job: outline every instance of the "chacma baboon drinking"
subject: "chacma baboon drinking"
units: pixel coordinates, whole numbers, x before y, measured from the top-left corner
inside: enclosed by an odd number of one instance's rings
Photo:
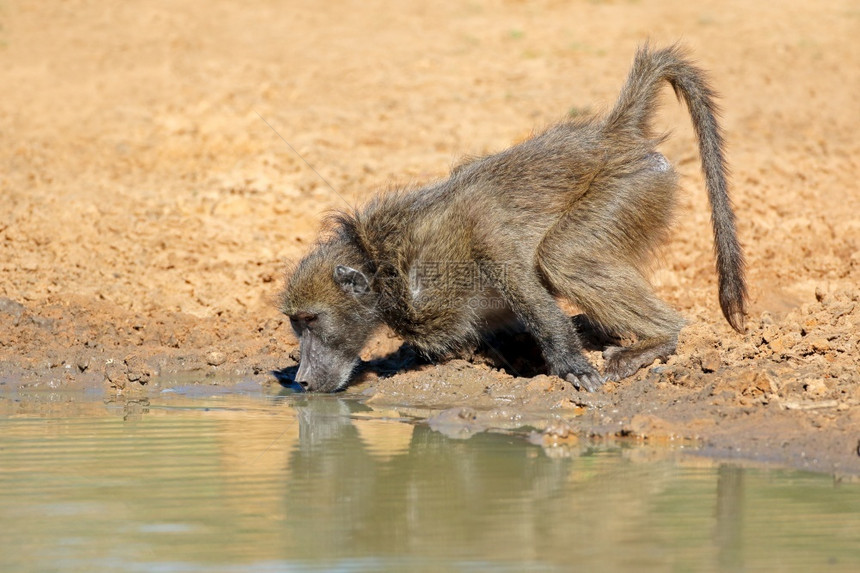
[[[417,189],[380,195],[359,211],[333,216],[327,233],[289,275],[280,303],[301,343],[297,381],[314,391],[334,391],[346,385],[371,334],[383,324],[424,353],[437,356],[476,342],[484,332],[518,320],[538,342],[550,372],[592,392],[607,379],[618,380],[674,352],[683,319],[654,294],[643,273],[655,247],[665,238],[675,202],[676,175],[666,158],[655,149],[664,137],[653,135],[650,123],[662,82],[668,82],[689,110],[697,137],[712,215],[721,310],[732,327],[742,332],[746,297],[743,256],[736,235],[734,214],[727,191],[727,170],[713,93],[703,74],[677,47],[655,50],[640,47],[618,101],[608,115],[562,122],[505,151],[469,161],[455,168],[448,179]],[[574,323],[559,307],[556,297],[575,303],[593,327],[608,336],[630,338],[632,345],[607,347],[604,376],[582,354],[582,341]]]

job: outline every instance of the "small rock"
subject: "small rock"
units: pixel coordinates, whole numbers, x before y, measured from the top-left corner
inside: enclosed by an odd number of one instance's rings
[[[779,333],[779,329],[775,326],[771,324],[766,324],[768,325],[763,326],[761,333],[761,338],[764,343],[769,343],[777,338]]]
[[[822,302],[823,304],[827,298],[827,294],[821,285],[815,287],[815,297],[818,302]]]
[[[783,355],[789,354],[799,340],[799,335],[795,333],[791,333],[779,336],[769,342],[770,349],[776,354]]]
[[[831,349],[831,345],[829,341],[823,338],[818,338],[810,341],[810,347],[814,353],[819,354],[823,354],[827,352]]]
[[[76,365],[78,369],[81,373],[85,372],[90,366],[90,357],[83,355],[79,355],[76,360]]]
[[[770,371],[765,371],[763,372],[758,372],[754,380],[754,387],[759,391],[766,394],[775,394],[778,390],[777,378]]]
[[[808,333],[812,331],[821,325],[820,321],[814,316],[808,316],[802,323],[802,328],[804,333]]]
[[[125,388],[127,380],[125,365],[110,359],[105,366],[105,377],[111,386],[120,390]]]
[[[721,367],[721,358],[719,352],[715,350],[707,350],[701,357],[701,368],[703,372],[715,372]]]
[[[816,396],[822,396],[828,392],[828,388],[826,384],[823,379],[813,379],[806,382],[804,386],[806,393]]]
[[[127,377],[130,382],[137,382],[142,385],[147,384],[152,376],[152,372],[148,365],[137,355],[130,355],[125,359],[125,363],[127,372]]]
[[[220,366],[226,362],[226,355],[219,351],[211,351],[206,356],[206,360],[209,365],[214,366]]]

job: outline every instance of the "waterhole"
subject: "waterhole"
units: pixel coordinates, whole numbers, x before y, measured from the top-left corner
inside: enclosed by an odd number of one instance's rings
[[[121,399],[97,394],[17,392],[0,398],[0,571],[158,571],[163,572],[350,571],[567,571],[576,570],[697,571],[860,571],[860,483],[839,483],[827,475],[737,466],[657,448],[581,446],[572,451],[547,450],[528,442],[524,432],[482,433],[455,440],[393,411],[373,411],[357,401],[334,396],[276,395],[252,389],[222,391],[190,386],[135,399]]]

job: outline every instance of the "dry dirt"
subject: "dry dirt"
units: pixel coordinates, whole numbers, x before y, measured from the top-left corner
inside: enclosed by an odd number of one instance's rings
[[[753,304],[745,337],[732,332],[718,311],[707,205],[687,112],[667,93],[658,124],[673,134],[662,150],[681,172],[681,200],[675,230],[654,275],[658,291],[690,319],[676,357],[590,395],[548,376],[517,378],[480,358],[423,366],[411,363],[407,352],[371,366],[347,392],[365,395],[370,405],[442,409],[430,421],[441,428],[477,429],[531,422],[548,429],[538,442],[618,437],[653,441],[696,440],[712,455],[761,459],[838,473],[860,474],[860,231],[858,179],[860,150],[860,10],[854,0],[819,2],[674,1],[504,2],[215,2],[150,0],[132,3],[15,1],[0,3],[0,362],[0,383],[51,388],[94,386],[129,394],[180,374],[218,382],[249,378],[277,385],[273,370],[289,375],[295,343],[273,303],[287,265],[311,246],[325,211],[348,207],[390,187],[441,178],[460,156],[497,151],[567,114],[603,110],[616,96],[637,44],[683,42],[712,76],[722,98],[740,232],[747,254]],[[382,336],[365,358],[396,350],[398,342]],[[519,361],[517,342],[506,349],[508,360]]]

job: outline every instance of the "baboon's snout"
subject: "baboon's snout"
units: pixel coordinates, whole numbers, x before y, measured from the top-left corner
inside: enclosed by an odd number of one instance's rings
[[[301,359],[298,370],[295,377],[295,382],[300,385],[303,389],[307,390],[311,390],[311,378],[309,372],[308,361],[304,359]]]
[[[301,336],[299,366],[294,381],[307,391],[316,392],[334,392],[346,386],[358,361],[358,357],[350,353],[338,352],[336,348],[325,343],[311,333],[306,332]]]

